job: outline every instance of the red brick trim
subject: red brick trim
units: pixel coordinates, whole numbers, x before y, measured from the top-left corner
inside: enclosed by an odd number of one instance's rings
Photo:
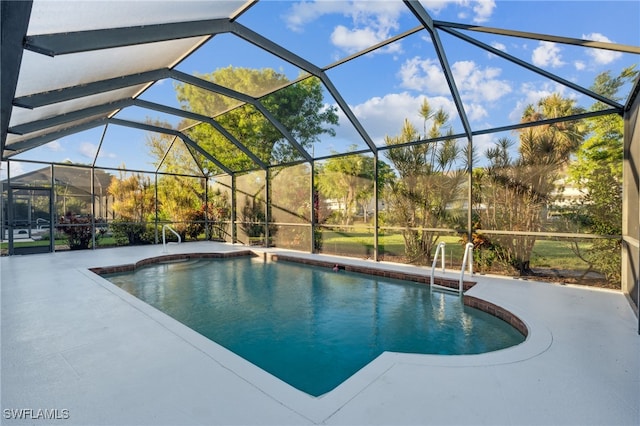
[[[526,337],[528,334],[528,328],[522,320],[509,311],[499,306],[485,300],[474,297],[475,296],[464,295],[463,299],[463,303],[467,306],[481,310],[502,320],[508,323],[515,328]]]
[[[99,275],[124,272],[130,272],[147,265],[161,263],[195,259],[216,258],[230,258],[246,256],[258,256],[253,252],[248,250],[239,251],[218,253],[198,253],[172,254],[143,259],[135,263],[129,264],[89,268],[89,270]]]
[[[430,276],[422,274],[414,274],[405,272],[393,271],[375,268],[338,263],[339,268],[346,271],[378,276],[426,284],[430,284]],[[326,260],[303,258],[279,254],[273,254],[270,260],[277,261],[286,261],[321,267],[332,268],[336,265],[336,262],[326,261]],[[454,279],[448,279],[439,277],[435,277],[434,282],[439,285],[455,289],[458,289],[459,281]],[[466,291],[473,287],[476,283],[471,281],[463,281],[463,290]]]

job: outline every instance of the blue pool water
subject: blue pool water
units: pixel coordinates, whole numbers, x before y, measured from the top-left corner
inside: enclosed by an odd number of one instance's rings
[[[390,279],[283,262],[271,262],[245,257],[227,259],[199,260],[147,266],[130,273],[105,275],[107,279],[128,292],[291,385],[311,395],[318,396],[333,389],[384,351],[431,354],[475,354],[501,349],[521,343],[525,337],[505,322],[479,310],[464,306],[459,296],[429,291],[429,286]]]

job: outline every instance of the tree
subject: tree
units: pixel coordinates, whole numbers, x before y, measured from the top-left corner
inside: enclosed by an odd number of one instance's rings
[[[284,215],[284,222],[309,223],[311,216],[311,206],[310,189],[311,179],[310,166],[306,162],[298,165],[271,169],[271,197],[270,201],[273,209],[277,211],[279,215]]]
[[[123,171],[120,171],[120,178],[113,178],[111,184],[108,189],[108,193],[113,197],[112,209],[117,218],[132,222],[142,222],[146,221],[149,215],[155,213],[155,198],[153,188],[151,184],[150,178],[138,173],[132,174],[127,177]]]
[[[375,176],[374,171],[374,157],[358,154],[330,158],[324,165],[317,168],[317,183],[319,191],[328,199],[339,200],[340,209],[339,214],[343,225],[352,225],[357,211],[357,202],[363,200],[370,200],[373,194]],[[351,146],[350,151],[355,150],[355,146]]]
[[[465,159],[465,151],[458,146],[455,139],[447,138],[441,141],[402,146],[384,151],[399,178],[386,185],[385,196],[387,204],[387,219],[390,225],[402,226],[406,254],[411,263],[421,259],[430,260],[431,252],[439,237],[439,232],[434,230],[453,220],[453,205],[459,198],[459,191],[465,180],[464,168],[455,168],[458,162]],[[424,135],[420,135],[419,131],[406,119],[400,135],[393,137],[384,137],[387,147],[425,139],[435,139],[452,135],[452,131],[448,122],[449,117],[442,108],[434,112],[425,98],[419,113],[424,121]]]
[[[237,100],[211,92],[186,84],[177,84],[176,88],[177,96],[184,109],[213,117],[230,133],[262,161],[267,164],[277,164],[302,158],[300,154],[266,116],[252,105],[240,105]],[[321,82],[316,78],[309,78],[283,88],[259,100],[278,122],[282,124],[302,147],[309,148],[324,133],[331,135],[336,134],[331,126],[339,124],[335,107],[327,107],[324,102]],[[283,86],[290,82],[285,76],[270,69],[255,69],[226,67],[198,77],[243,93],[260,94],[271,88]],[[246,155],[238,150],[229,140],[208,124],[195,126],[186,132],[201,146],[229,168],[235,171],[252,170],[258,166]],[[204,160],[207,169],[216,170],[215,166]]]
[[[541,231],[546,211],[554,196],[559,173],[567,164],[571,155],[580,145],[588,129],[582,121],[571,120],[563,122],[533,126],[519,131],[520,144],[518,150],[519,157],[512,159],[510,152],[513,142],[504,138],[497,141],[494,147],[487,150],[485,155],[489,162],[488,166],[476,173],[476,211],[479,217],[481,227],[487,229],[530,232]],[[493,238],[492,247],[498,259],[511,266],[522,275],[531,274],[530,257],[537,237],[530,235],[506,235]],[[525,109],[521,122],[527,123],[573,115],[582,112],[581,108],[575,106],[575,101],[554,94],[540,100],[536,106],[530,105]]]
[[[180,139],[172,135],[155,133],[148,136],[146,143],[154,160],[154,166],[168,174],[161,175],[157,182],[158,204],[158,214],[161,219],[175,222],[174,227],[184,241],[188,235],[192,238],[198,237],[197,229],[204,229],[204,222],[200,225],[193,223],[194,220],[204,220],[206,209],[204,205],[204,178],[205,174],[202,168],[200,158],[195,156]],[[170,127],[169,123],[157,122],[150,122],[158,127]]]
[[[195,151],[189,149],[185,143],[179,138],[172,135],[160,133],[149,133],[146,139],[146,144],[149,149],[153,164],[156,168],[168,173],[197,176],[201,176],[206,174],[206,170],[203,170],[203,157],[195,154]],[[170,124],[166,122],[147,120],[147,123],[159,127],[171,128]],[[184,121],[180,126],[187,125]]]
[[[275,87],[285,87],[269,95],[262,97],[259,101],[264,107],[289,133],[303,148],[309,148],[323,133],[334,135],[333,125],[339,124],[335,107],[327,107],[324,102],[321,82],[316,78],[308,78],[290,86],[287,77],[270,69],[257,69],[227,67],[199,77],[225,87],[254,96],[264,93]],[[218,123],[264,163],[270,165],[301,159],[302,155],[260,110],[249,104],[243,105],[237,100],[187,84],[176,84],[176,96],[184,109],[214,118]],[[204,156],[189,148],[180,140],[161,135],[150,138],[147,142],[152,154],[157,160],[155,165],[161,164],[166,172],[210,176],[224,172]],[[194,126],[192,121],[186,120],[177,127],[202,148],[231,170],[236,171],[255,170],[258,166],[253,160],[234,145],[229,139],[208,123],[202,123]],[[198,185],[176,185],[162,189],[159,183],[159,192],[168,196],[160,200],[163,209],[178,200],[187,201],[196,195],[202,195]],[[173,209],[172,218],[182,221],[185,216],[175,217],[177,209]],[[194,213],[186,209],[181,209],[185,215],[193,217]],[[272,221],[271,206],[267,206],[267,213]],[[255,206],[261,204],[255,199],[248,204]],[[271,179],[278,173],[278,169],[272,169]]]
[[[576,154],[576,160],[569,169],[570,179],[581,192],[581,197],[573,206],[572,216],[582,227],[586,227],[590,232],[603,235],[622,235],[622,185],[623,145],[623,118],[618,115],[607,115],[589,119],[590,136],[582,145]],[[602,272],[611,282],[619,282],[621,270],[620,263],[621,240],[617,239],[597,239],[586,251],[577,244],[571,245],[575,253],[589,264],[589,270],[595,268]],[[621,86],[634,80],[639,73],[633,66],[623,70],[617,77],[612,77],[609,71],[598,74],[591,91],[618,101],[617,92]],[[594,111],[604,109],[604,104],[597,102],[590,108]]]
[[[374,198],[375,178],[375,159],[372,155],[353,154],[344,156],[333,157],[327,160],[324,165],[316,165],[316,182],[321,194],[327,199],[337,200],[340,207],[339,215],[343,225],[353,225],[355,215],[361,210],[363,217],[363,221],[367,222],[370,206]],[[377,167],[378,179],[378,186],[382,187],[395,176],[388,164],[378,161]],[[355,151],[357,145],[349,146],[349,152]]]
[[[264,202],[260,197],[245,197],[245,203],[241,211],[241,219],[240,226],[249,239],[250,244],[254,244],[257,242],[263,243],[262,239],[265,235],[266,231],[266,218],[263,206]]]
[[[188,222],[195,217],[198,217],[198,213],[204,204],[204,191],[203,178],[198,178],[181,176],[163,175],[158,180],[157,187],[160,214],[158,216],[175,222],[174,227],[183,240],[186,239],[187,233]]]
[[[126,177],[124,172],[120,170],[120,178],[113,178],[107,191],[113,198],[112,209],[116,217],[112,224],[112,229],[118,245],[149,243],[153,239],[147,231],[146,221],[155,213],[155,192],[149,178],[137,173]]]

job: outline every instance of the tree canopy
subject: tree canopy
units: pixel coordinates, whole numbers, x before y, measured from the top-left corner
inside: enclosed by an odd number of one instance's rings
[[[324,102],[321,82],[313,76],[287,86],[289,82],[285,76],[270,69],[255,69],[227,67],[198,77],[230,89],[250,93],[263,93],[266,88],[286,86],[257,100],[276,121],[271,121],[262,111],[250,104],[241,104],[238,100],[182,83],[176,85],[176,94],[183,108],[215,119],[231,135],[261,161],[268,165],[272,165],[302,159],[302,155],[299,151],[278,128],[276,123],[281,124],[295,141],[304,149],[310,148],[314,142],[318,141],[321,134],[335,135],[333,127],[339,123],[335,107],[327,107]],[[204,123],[188,129],[186,133],[205,150],[213,155],[223,164],[233,171],[253,170],[259,167],[250,156],[240,150],[224,135],[210,125]],[[207,169],[217,169],[212,165],[207,165]]]

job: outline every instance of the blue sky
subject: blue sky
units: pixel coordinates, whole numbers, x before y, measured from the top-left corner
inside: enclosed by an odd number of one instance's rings
[[[449,113],[454,132],[461,133],[462,127],[428,33],[423,31],[384,48],[331,70],[327,74],[377,145],[383,145],[384,137],[397,135],[406,117],[422,130],[422,122],[416,112],[425,97],[434,108],[442,108]],[[401,1],[308,1],[302,2],[265,0],[257,3],[237,21],[318,66],[324,67],[387,38],[418,26],[418,22]],[[427,1],[423,4],[434,20],[446,21],[631,45],[640,46],[640,1]],[[576,99],[578,105],[588,107],[594,102],[583,95],[447,34],[439,33],[442,41],[472,128],[476,130],[517,123],[523,108],[554,92]],[[591,86],[596,75],[608,69],[615,76],[625,67],[640,63],[640,55],[589,49],[534,40],[460,31],[494,47],[585,87]],[[253,68],[273,68],[292,79],[298,77],[299,69],[230,35],[215,37],[196,53],[181,63],[176,69],[189,73],[207,73],[229,65]],[[151,169],[145,157],[145,132],[110,126],[97,165],[116,167],[124,162],[130,168]],[[95,153],[102,134],[101,128],[53,142],[37,150],[50,152],[49,159],[87,163]],[[362,149],[365,145],[342,115],[336,138],[325,139],[315,147],[315,155],[325,155],[332,151],[344,152],[353,142]],[[143,94],[142,99],[171,103],[178,108],[171,82],[162,82]],[[473,139],[480,152],[502,135],[487,135]],[[144,120],[146,112],[131,110],[121,113],[119,117]],[[330,105],[336,102],[327,94],[324,101]],[[34,158],[36,151],[20,158]],[[151,118],[167,118],[153,114]]]

